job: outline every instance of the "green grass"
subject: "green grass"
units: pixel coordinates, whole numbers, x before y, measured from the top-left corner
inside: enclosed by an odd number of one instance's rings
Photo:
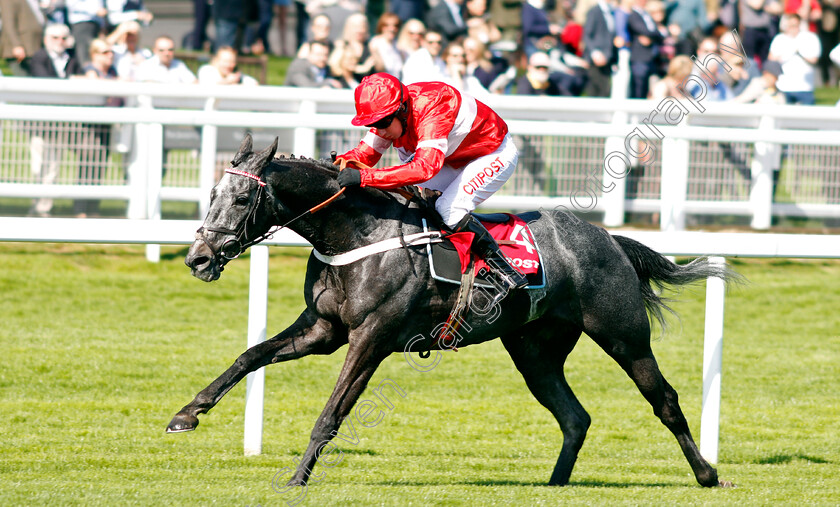
[[[530,394],[498,341],[447,354],[435,370],[419,374],[397,356],[388,359],[372,382],[390,378],[407,391],[374,429],[355,425],[361,440],[357,446],[338,441],[344,459],[336,467],[315,469],[324,479],[310,486],[304,505],[836,505],[840,496],[840,434],[837,430],[837,393],[840,382],[840,262],[736,261],[734,266],[752,281],[731,291],[727,297],[719,474],[739,488],[706,490],[697,485],[676,443],[620,369],[584,336],[566,365],[569,382],[594,420],[568,488],[545,487],[562,441],[557,424]],[[247,324],[248,258],[232,262],[220,280],[209,285],[192,278],[182,263],[184,250],[168,246],[159,264],[145,262],[142,247],[0,244],[0,293],[2,352],[0,363],[0,505],[282,505],[293,497],[272,491],[270,479],[304,451],[313,424],[332,389],[346,349],[327,357],[311,357],[268,368],[263,455],[245,458],[242,454],[244,382],[232,390],[193,433],[165,435],[168,419],[235,359],[244,347]],[[676,308],[683,318],[670,335],[652,342],[662,370],[677,391],[695,437],[699,438],[704,300],[702,287],[685,293]],[[271,257],[269,334],[287,326],[301,309],[306,249],[274,249]]]

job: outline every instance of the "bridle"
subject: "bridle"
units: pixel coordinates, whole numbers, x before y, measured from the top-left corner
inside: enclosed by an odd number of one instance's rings
[[[248,240],[247,235],[249,223],[256,225],[257,211],[262,201],[268,195],[266,189],[267,183],[258,176],[249,172],[229,167],[224,171],[229,174],[246,177],[258,183],[257,194],[245,218],[236,230],[220,227],[211,227],[202,225],[196,232],[196,239],[204,242],[208,247],[222,266],[231,260],[235,259],[250,247],[274,236],[276,232],[309,215],[317,212],[329,205],[341,196],[347,188],[341,187],[336,193],[319,204],[309,209],[280,225],[272,226],[267,232],[252,239]],[[214,232],[235,237],[224,242],[218,251],[207,240],[204,236],[204,232]],[[359,167],[370,168],[356,160],[339,159],[339,172],[351,163]],[[406,206],[415,196],[403,189],[399,188],[390,191],[402,195],[406,200]],[[273,206],[270,207],[275,218],[279,219]]]
[[[310,214],[317,212],[330,204],[344,193],[345,188],[343,188],[323,202],[309,209],[280,225],[273,226],[266,232],[252,239],[247,239],[249,225],[256,225],[257,212],[262,202],[267,196],[266,188],[267,184],[261,177],[248,172],[229,167],[224,171],[229,174],[241,176],[254,180],[258,183],[257,193],[245,218],[235,230],[222,227],[213,227],[202,225],[196,232],[196,239],[204,242],[210,249],[219,262],[223,265],[239,256],[250,247],[267,239],[271,239],[277,231],[287,227],[296,221]],[[214,232],[235,237],[225,241],[218,251],[213,246],[204,236],[204,232]],[[272,205],[271,210],[277,220],[276,211]]]

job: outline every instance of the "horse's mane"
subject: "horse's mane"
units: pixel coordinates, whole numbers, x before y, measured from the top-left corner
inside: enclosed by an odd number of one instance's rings
[[[294,164],[305,164],[310,167],[317,169],[326,173],[333,177],[338,176],[338,168],[328,159],[323,158],[319,159],[302,157],[295,158],[293,154],[288,158],[281,154],[280,156],[276,157],[272,160],[272,163]]]

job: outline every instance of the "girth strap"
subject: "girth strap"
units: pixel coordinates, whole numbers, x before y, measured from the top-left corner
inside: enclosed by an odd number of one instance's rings
[[[442,235],[439,231],[429,231],[391,238],[346,252],[341,254],[330,256],[325,255],[313,249],[314,256],[320,261],[333,266],[341,266],[349,264],[375,254],[410,246],[420,246],[429,244],[443,242]]]

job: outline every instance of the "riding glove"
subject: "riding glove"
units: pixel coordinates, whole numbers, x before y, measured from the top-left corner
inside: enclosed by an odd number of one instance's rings
[[[361,186],[361,174],[360,170],[347,167],[338,173],[337,181],[341,187]]]

